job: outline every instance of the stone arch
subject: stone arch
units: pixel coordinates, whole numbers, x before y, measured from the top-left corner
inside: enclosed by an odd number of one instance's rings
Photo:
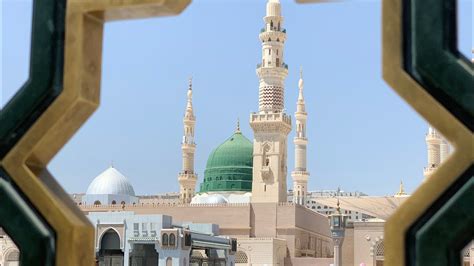
[[[169,245],[171,246],[175,246],[176,244],[176,235],[173,233],[171,233],[169,237]]]
[[[120,234],[116,229],[112,227],[108,227],[102,232],[98,239],[97,245],[98,249],[100,249],[103,238],[106,234],[107,233],[114,233],[118,236],[119,242],[119,246],[121,247],[122,240],[120,236]]]
[[[119,250],[121,246],[121,238],[119,233],[115,228],[111,227],[110,227],[105,230],[104,230],[99,239],[98,245],[100,249],[101,248],[102,248],[103,241],[107,246],[105,247],[117,247],[117,242]]]
[[[162,237],[161,241],[163,246],[168,246],[169,244],[169,237],[167,233],[164,233],[162,236]]]
[[[93,204],[96,205],[101,205],[101,202],[98,200],[96,200],[96,202],[95,200]]]
[[[248,258],[247,254],[243,251],[240,250],[236,252],[235,257],[235,263],[248,263]]]
[[[6,266],[13,265],[18,265],[20,258],[20,254],[19,250],[15,248],[11,248],[4,253],[4,258],[5,264]]]
[[[107,265],[113,265],[117,264],[119,265],[123,265],[124,253],[121,247],[121,240],[120,235],[115,228],[109,227],[101,234],[98,244],[99,248],[98,253],[98,260],[103,262]]]
[[[166,260],[166,266],[172,266],[172,258],[170,257],[169,256]]]

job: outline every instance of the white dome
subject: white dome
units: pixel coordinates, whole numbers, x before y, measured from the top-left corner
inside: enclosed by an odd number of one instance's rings
[[[125,176],[113,167],[109,167],[109,168],[96,177],[91,183],[88,188],[86,194],[91,195],[101,194],[105,194],[124,195],[135,196],[135,193],[133,187]]]
[[[210,195],[207,199],[207,202],[205,203],[214,204],[219,204],[226,203],[228,202],[226,198],[223,196],[219,194],[212,194],[214,195]]]

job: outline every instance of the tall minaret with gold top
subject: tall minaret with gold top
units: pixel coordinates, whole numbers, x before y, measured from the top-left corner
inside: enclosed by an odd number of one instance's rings
[[[262,58],[256,70],[259,81],[259,111],[251,114],[250,119],[250,125],[254,132],[253,161],[252,202],[287,202],[287,137],[291,129],[291,117],[284,113],[284,81],[288,73],[288,67],[284,62],[284,44],[286,40],[286,31],[283,27],[283,18],[281,14],[281,5],[279,0],[268,0],[266,7],[266,15],[263,19],[264,26],[259,35],[262,45]]]
[[[300,71],[300,77],[298,86],[299,88],[299,94],[297,102],[297,109],[295,113],[296,123],[296,136],[294,137],[295,151],[295,168],[291,175],[293,179],[293,202],[301,205],[305,205],[305,201],[307,192],[307,183],[309,176],[309,172],[307,172],[306,163],[307,145],[308,141],[306,135],[306,126],[307,114],[305,108],[305,103],[303,95],[303,87],[304,85],[302,73],[302,68]]]
[[[180,187],[180,203],[190,203],[195,193],[195,187],[197,180],[197,176],[194,171],[194,157],[196,146],[194,140],[195,118],[193,111],[192,100],[192,80],[190,77],[189,82],[189,86],[187,94],[187,104],[185,114],[183,120],[184,127],[184,131],[181,148],[182,148],[182,169],[179,174],[178,179]]]

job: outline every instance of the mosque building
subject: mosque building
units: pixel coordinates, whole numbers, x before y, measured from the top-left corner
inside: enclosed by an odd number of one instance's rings
[[[292,118],[284,112],[285,92],[284,81],[288,74],[288,66],[284,60],[284,46],[286,39],[286,31],[283,27],[284,19],[281,13],[281,3],[277,0],[269,0],[266,5],[266,14],[264,18],[264,26],[259,35],[262,45],[262,57],[256,71],[259,81],[259,102],[258,111],[250,114],[250,125],[253,131],[253,138],[245,136],[238,125],[234,132],[211,152],[208,158],[203,180],[196,192],[197,176],[194,167],[194,154],[197,147],[194,140],[196,118],[194,114],[192,99],[192,84],[190,79],[187,95],[187,102],[183,122],[183,136],[181,145],[182,159],[182,170],[178,173],[179,197],[175,203],[161,203],[149,198],[142,200],[136,196],[128,180],[112,166],[94,180],[85,195],[80,195],[76,200],[84,212],[89,216],[96,212],[113,211],[132,212],[136,215],[149,215],[156,214],[172,216],[174,221],[181,222],[190,221],[194,223],[219,224],[219,234],[237,239],[238,247],[235,256],[235,264],[251,261],[252,265],[282,265],[286,263],[295,264],[298,259],[304,257],[311,259],[331,258],[333,249],[327,216],[313,211],[300,204],[287,202],[287,158],[288,135],[292,129]],[[300,72],[299,91],[296,115],[296,135],[295,141],[296,167],[292,173],[294,187],[293,191],[298,191],[297,199],[300,203],[304,202],[309,174],[306,169],[306,114],[303,93],[303,76]],[[106,189],[102,178],[109,180]]]

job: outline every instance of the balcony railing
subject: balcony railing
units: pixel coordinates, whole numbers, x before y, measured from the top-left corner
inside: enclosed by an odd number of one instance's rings
[[[288,65],[286,63],[282,63],[279,67],[284,67],[282,68],[288,69]],[[260,63],[259,62],[256,66],[257,69],[263,66],[262,65],[261,63]],[[264,65],[263,67],[265,67]]]
[[[278,29],[277,27],[272,27],[271,26],[270,31],[277,31],[281,32],[286,33],[286,29],[282,28]],[[260,33],[266,32],[267,31],[266,28],[262,28],[260,31]]]

